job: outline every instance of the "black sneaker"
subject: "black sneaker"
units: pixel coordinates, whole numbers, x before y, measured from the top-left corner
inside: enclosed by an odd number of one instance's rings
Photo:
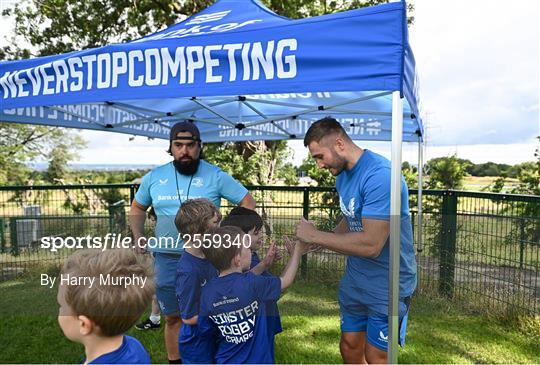
[[[157,323],[157,324],[153,322],[148,318],[147,320],[136,325],[135,326],[136,329],[141,330],[156,329],[160,328],[161,324],[159,323]]]

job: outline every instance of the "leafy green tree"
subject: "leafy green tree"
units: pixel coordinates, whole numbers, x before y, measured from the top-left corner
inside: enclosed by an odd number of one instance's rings
[[[538,245],[540,241],[540,225],[538,220],[540,216],[540,205],[533,200],[528,202],[519,202],[516,207],[520,214],[520,218],[516,225],[507,238],[510,243],[515,243],[516,240],[524,241],[527,244],[534,245]],[[511,193],[518,194],[540,196],[540,136],[537,136],[538,144],[534,153],[536,160],[534,161],[521,164],[519,169],[518,176],[519,184],[511,190]]]
[[[426,167],[428,177],[427,186],[431,189],[461,189],[463,186],[463,178],[467,175],[466,171],[467,163],[461,163],[455,154],[448,157],[435,158],[428,161]]]
[[[201,10],[211,4],[212,0],[192,0],[181,3],[175,0],[140,0],[136,1],[120,0],[84,0],[80,1],[56,0],[25,0],[16,4],[14,8],[8,9],[2,13],[6,16],[13,16],[15,20],[15,27],[10,45],[3,48],[0,58],[26,58],[30,56],[42,56],[102,46],[109,43],[116,43],[129,41],[143,36],[180,21],[185,16]],[[30,43],[31,49],[23,48],[19,45]]]
[[[0,139],[2,142],[0,145],[0,184],[4,185],[8,184],[23,185],[27,184],[29,179],[35,179],[39,174],[30,170],[25,163],[41,159],[47,160],[50,158],[56,159],[55,164],[60,164],[62,159],[65,165],[70,159],[75,157],[75,150],[83,145],[82,139],[73,132],[70,132],[64,129],[42,126],[8,123],[0,123]],[[60,148],[66,156],[59,156]]]
[[[506,183],[506,176],[501,176],[499,177],[493,181],[493,183],[488,186],[487,189],[488,190],[495,193],[501,193],[503,190]]]
[[[319,168],[316,163],[314,159],[309,155],[306,159],[304,159],[300,167],[300,171],[304,171],[309,177],[317,182],[317,186],[324,187],[335,187],[335,178],[328,170]]]
[[[291,174],[292,165],[285,163],[290,154],[290,150],[285,141],[251,141],[249,142],[234,142],[205,144],[204,149],[204,158],[210,162],[218,165],[238,180],[244,184],[251,185],[265,185],[274,184],[281,178],[297,184],[297,180]]]
[[[46,174],[47,181],[54,184],[67,178],[68,172],[69,172],[68,163],[79,158],[79,153],[77,152],[87,144],[79,135],[71,135],[70,139],[57,143],[50,151],[47,156],[49,162]]]
[[[540,136],[537,136],[538,143],[539,143],[535,151],[534,156],[536,157],[536,161],[521,164],[519,168],[518,176],[519,183],[517,187],[513,189],[513,193],[521,194],[534,195],[540,195]]]
[[[408,162],[406,161],[402,163],[402,173],[409,189],[413,189],[418,188],[418,171],[417,167],[413,166]]]

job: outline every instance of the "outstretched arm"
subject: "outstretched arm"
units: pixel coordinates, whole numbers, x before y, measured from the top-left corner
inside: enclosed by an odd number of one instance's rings
[[[271,242],[269,249],[267,253],[263,259],[255,266],[250,270],[253,274],[259,275],[261,274],[271,266],[274,260],[276,253],[276,247],[274,242]]]
[[[294,248],[293,253],[288,263],[284,269],[280,277],[281,281],[281,290],[283,291],[289,287],[294,281],[300,261],[302,256],[309,251],[310,245],[303,242],[297,242]]]
[[[372,219],[362,219],[363,231],[359,232],[333,233],[320,231],[315,228],[312,223],[302,218],[297,226],[296,233],[299,240],[307,243],[319,245],[336,252],[348,255],[372,258],[378,257],[389,236],[390,226],[389,221]]]
[[[247,208],[252,210],[255,209],[256,205],[256,201],[255,200],[249,192],[248,192],[241,201],[240,200],[239,206]]]

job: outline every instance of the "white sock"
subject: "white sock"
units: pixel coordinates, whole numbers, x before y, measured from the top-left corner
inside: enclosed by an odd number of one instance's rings
[[[149,318],[154,324],[159,324],[160,322],[160,314],[154,314],[152,313]]]

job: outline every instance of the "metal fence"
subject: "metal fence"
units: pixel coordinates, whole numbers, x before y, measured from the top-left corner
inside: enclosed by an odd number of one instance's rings
[[[422,197],[423,212],[422,245],[416,244],[420,293],[447,297],[462,303],[468,303],[483,311],[494,309],[540,314],[539,248],[540,244],[540,197],[455,191],[424,190]],[[129,234],[128,219],[129,206],[138,186],[131,184],[109,185],[38,186],[28,187],[0,187],[0,282],[47,265],[60,263],[69,253],[69,249],[54,250],[41,248],[40,240],[44,237],[65,237],[104,236],[108,233],[125,236]],[[296,224],[301,216],[309,217],[320,229],[331,230],[341,214],[335,190],[330,188],[300,187],[274,187],[252,186],[249,189],[258,202],[258,210],[264,219],[266,236],[280,243],[282,235],[293,235]],[[305,280],[337,283],[345,267],[344,256],[328,251],[309,254],[302,262],[301,275]],[[417,191],[410,190],[410,203],[415,238],[418,232]],[[230,208],[224,201],[223,210],[225,214]]]

